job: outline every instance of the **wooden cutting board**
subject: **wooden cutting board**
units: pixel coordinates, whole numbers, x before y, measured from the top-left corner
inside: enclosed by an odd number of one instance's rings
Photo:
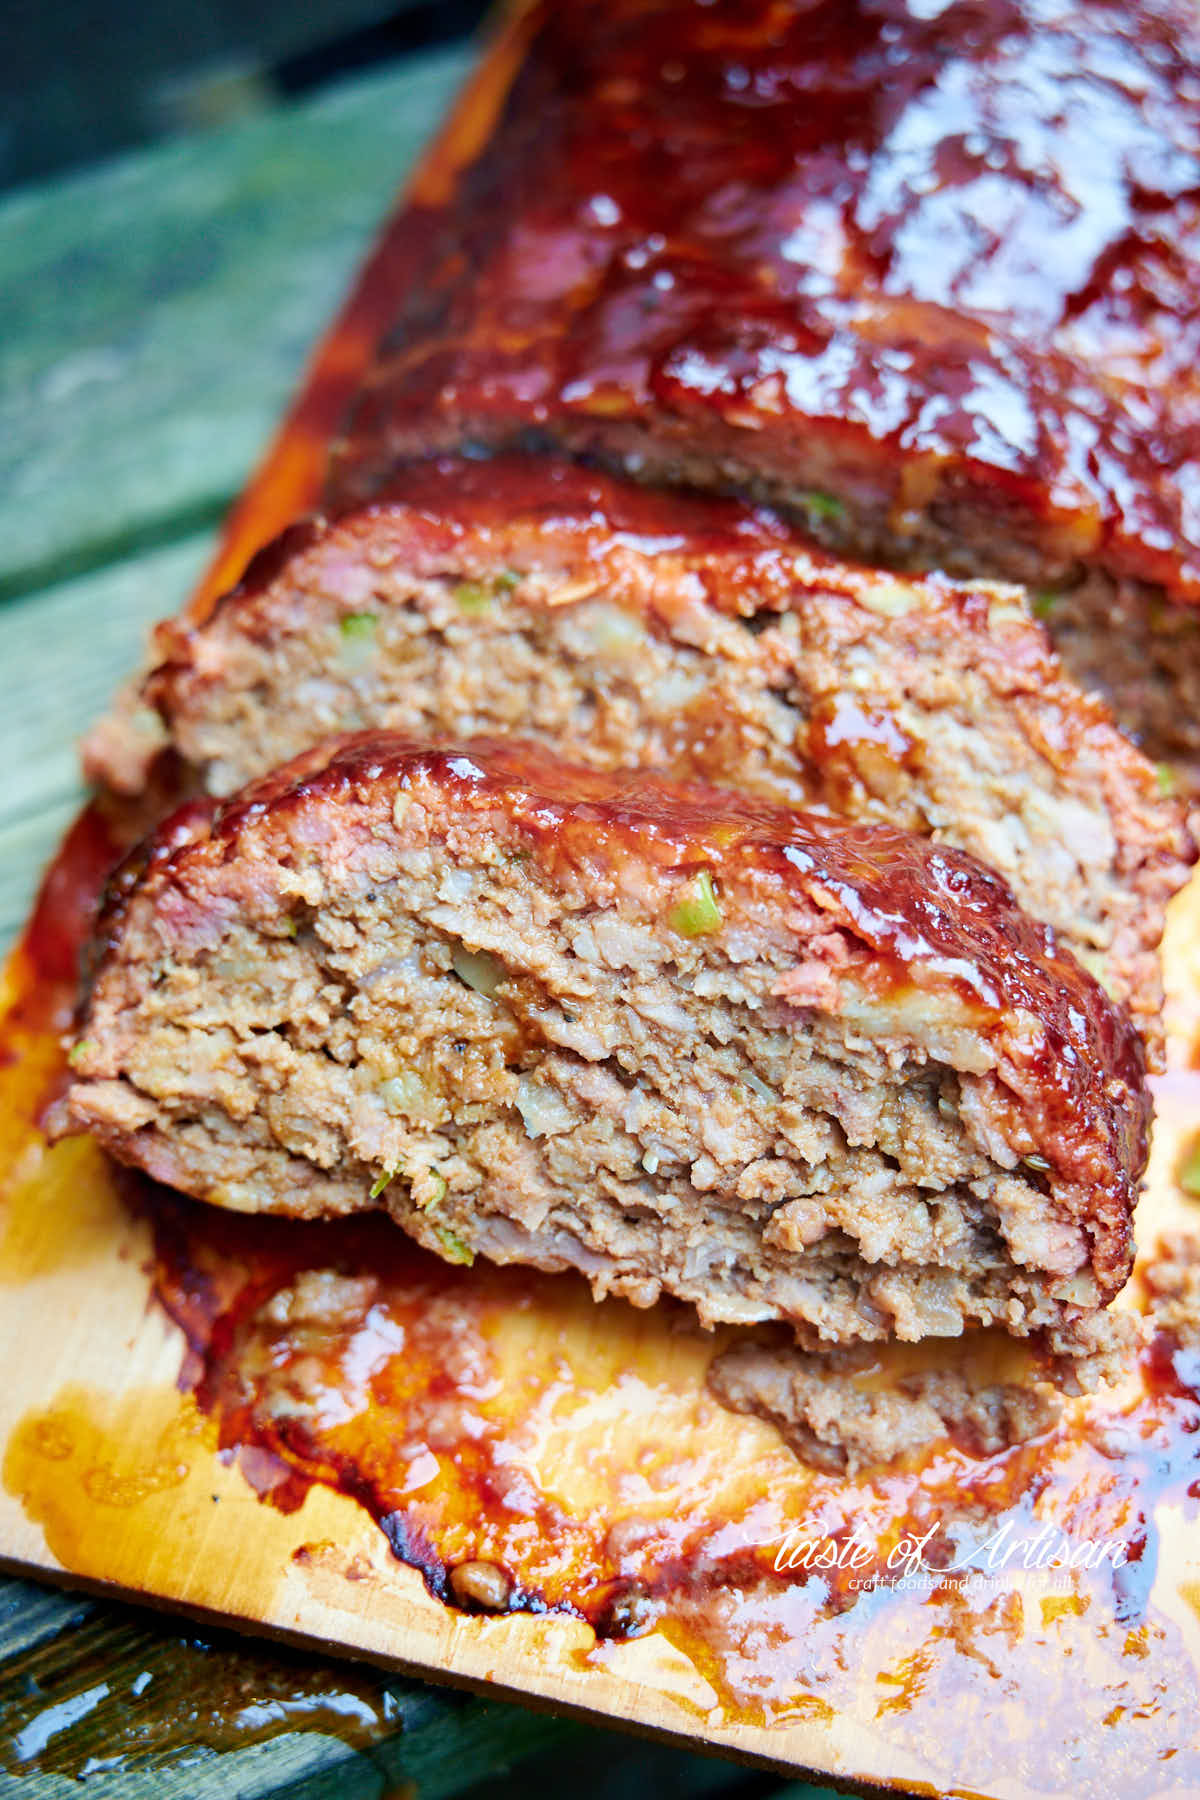
[[[1200,1473],[1186,1430],[1200,1415],[1194,1399],[1134,1378],[1123,1392],[1080,1404],[1032,1450],[981,1465],[948,1451],[922,1467],[852,1483],[807,1475],[764,1424],[723,1413],[706,1398],[702,1379],[715,1342],[667,1312],[594,1305],[574,1283],[437,1267],[368,1239],[304,1250],[299,1271],[270,1266],[256,1314],[216,1291],[259,1253],[255,1241],[209,1237],[200,1213],[130,1196],[87,1141],[47,1149],[33,1118],[61,1057],[44,945],[18,951],[6,970],[4,1052],[0,1059],[0,1357],[0,1556],[17,1567],[227,1618],[237,1623],[866,1785],[983,1796],[1200,1793],[1200,1557],[1187,1489]],[[367,1400],[319,1423],[285,1469],[240,1422],[203,1343],[205,1320],[238,1318],[260,1349],[270,1306],[326,1266],[373,1289],[347,1301],[330,1404],[369,1368]],[[201,608],[312,495],[329,433],[375,335],[395,280],[385,233],[195,596]],[[1190,1073],[1197,1032],[1185,997],[1200,990],[1200,884],[1175,905],[1169,961],[1174,992],[1173,1073],[1161,1084],[1154,1167],[1138,1223],[1144,1247],[1200,1212],[1173,1177],[1200,1124],[1200,1078]],[[1117,1581],[1106,1567],[1059,1580],[1008,1565],[958,1587],[944,1567],[947,1545],[984,1540],[1000,1505],[1025,1534],[1053,1519],[1072,1540],[1128,1543],[1132,1575]],[[485,129],[521,48],[519,13],[501,35],[415,179],[419,191],[436,195]],[[780,1549],[842,1545],[851,1528],[900,1563],[872,1593],[800,1565],[776,1578]],[[436,1597],[444,1566],[473,1560],[518,1573],[522,1611],[473,1615]],[[469,1406],[448,1421],[432,1376],[454,1369]],[[345,1493],[346,1472],[371,1463],[367,1506]],[[648,1599],[643,1635],[628,1636],[630,1595]],[[40,922],[61,923],[62,896],[51,893]],[[902,1549],[932,1524],[931,1550]]]

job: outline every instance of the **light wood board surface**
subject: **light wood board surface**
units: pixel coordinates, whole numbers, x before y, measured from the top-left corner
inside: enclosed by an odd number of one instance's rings
[[[1200,1553],[1176,1505],[1156,1505],[1159,1648],[1122,1666],[1120,1718],[1046,1719],[1039,1656],[1078,1651],[1070,1616],[1041,1612],[996,1678],[995,1703],[1021,1753],[1005,1758],[1000,1735],[948,1717],[934,1687],[915,1687],[903,1713],[880,1699],[890,1675],[868,1661],[830,1707],[805,1665],[773,1673],[780,1705],[755,1705],[665,1634],[599,1645],[585,1622],[560,1616],[464,1617],[431,1598],[417,1572],[396,1562],[376,1525],[348,1498],[318,1487],[292,1515],[265,1508],[238,1468],[217,1456],[212,1425],[180,1389],[181,1335],[149,1301],[147,1225],[128,1211],[93,1147],[69,1143],[50,1152],[26,1125],[25,1065],[0,1070],[0,1151],[9,1178],[0,1221],[0,1457],[0,1553],[11,1565],[425,1672],[846,1781],[909,1791],[1003,1796],[1107,1793],[1106,1761],[1130,1795],[1194,1793]],[[245,201],[252,225],[231,251],[233,298],[196,280],[193,258],[223,260],[193,234],[173,283],[158,251],[121,305],[146,364],[135,381],[116,314],[50,318],[45,341],[12,351],[3,391],[18,396],[9,433],[11,514],[0,574],[12,599],[0,617],[0,727],[18,775],[0,821],[0,910],[11,929],[28,901],[34,872],[78,803],[71,741],[133,663],[144,624],[179,604],[211,548],[200,528],[233,492],[308,339],[338,292],[368,216],[381,212],[409,142],[423,135],[459,67],[450,60],[411,95],[391,166],[365,148],[383,90],[331,104],[321,163],[359,126],[358,165],[379,178],[371,199],[355,177],[355,220],[330,230],[342,249],[277,260],[263,233],[262,280],[275,279],[270,316],[294,321],[264,357],[253,336],[255,217],[276,216],[290,167],[305,197],[317,175],[288,146],[287,121],[271,121],[234,162],[264,185]],[[627,1374],[654,1369],[668,1407],[648,1420],[600,1420],[611,1441],[672,1443],[710,1485],[736,1485],[742,1470],[778,1493],[804,1498],[793,1462],[766,1426],[720,1414],[701,1400],[705,1350],[654,1321],[568,1309],[544,1320],[575,1368],[581,1404],[612,1388],[614,1356]],[[28,196],[0,222],[25,247],[41,232],[49,253],[23,276],[33,301],[72,281],[92,227],[116,266],[128,210],[159,208],[166,245],[177,227],[161,165],[149,176],[121,170],[111,211],[85,179],[65,220],[44,196]],[[1176,1076],[1165,1086],[1154,1179],[1140,1219],[1144,1242],[1189,1214],[1172,1174],[1181,1148],[1200,1125],[1200,1099],[1191,1075]],[[536,1445],[544,1478],[586,1510],[571,1436]],[[1193,892],[1178,910],[1172,964],[1181,993],[1190,992],[1200,901]],[[231,204],[220,167],[207,175],[185,146],[179,168],[205,218]],[[1176,1059],[1190,1055],[1190,1023],[1181,1016]],[[176,385],[183,368],[202,396],[197,406]],[[1052,1745],[1077,1743],[1075,1772]],[[30,1044],[30,1060],[53,1055],[49,1041]],[[298,205],[288,229],[309,229]],[[196,338],[200,361],[179,353]],[[121,459],[138,442],[138,468]]]

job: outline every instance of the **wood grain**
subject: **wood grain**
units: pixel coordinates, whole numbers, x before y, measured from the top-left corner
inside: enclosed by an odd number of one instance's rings
[[[22,1069],[0,1070],[0,1139],[9,1175],[0,1220],[0,1352],[8,1378],[0,1402],[5,1491],[0,1497],[0,1551],[11,1564],[97,1589],[131,1594],[324,1648],[341,1648],[393,1670],[418,1670],[764,1760],[773,1766],[826,1771],[842,1782],[1010,1797],[1035,1791],[994,1756],[985,1767],[955,1743],[948,1718],[913,1698],[915,1727],[899,1742],[896,1722],[869,1689],[838,1715],[764,1718],[722,1700],[698,1665],[658,1633],[627,1644],[596,1646],[585,1623],[561,1617],[472,1618],[446,1611],[389,1552],[377,1528],[349,1499],[320,1488],[291,1516],[265,1509],[238,1470],[217,1457],[211,1425],[176,1386],[184,1347],[175,1328],[147,1304],[147,1228],[125,1209],[102,1162],[86,1143],[46,1150],[16,1096]],[[15,670],[4,693],[14,742],[25,747],[21,800],[7,813],[5,847],[17,859],[37,855],[75,803],[73,765],[64,745],[130,662],[144,622],[175,604],[208,547],[189,527],[208,514],[244,450],[249,428],[222,433],[213,407],[203,451],[196,444],[175,463],[171,435],[143,437],[138,480],[115,473],[119,508],[97,504],[88,477],[100,450],[130,423],[105,406],[98,429],[60,413],[55,456],[79,433],[71,487],[83,497],[69,534],[54,519],[54,471],[17,492],[31,517],[17,532],[6,579],[14,592],[50,570],[101,564],[94,573],[48,588],[0,617]],[[319,433],[298,444],[303,395],[199,591],[201,602],[308,491]],[[1172,1173],[1179,1149],[1200,1126],[1200,1099],[1188,1076],[1166,1090],[1153,1182],[1139,1221],[1146,1236],[1189,1215]],[[1200,1557],[1186,1527],[1163,1511],[1158,1593],[1185,1654],[1196,1662]],[[502,90],[517,39],[510,37],[423,168],[427,181],[452,167]],[[731,1467],[783,1457],[766,1426],[715,1422],[711,1428]],[[352,374],[372,309],[352,301],[314,366]],[[1177,909],[1172,964],[1180,985],[1198,956],[1200,900],[1195,889]],[[1164,1705],[1152,1662],[1129,1665],[1130,1722],[1118,1742],[1125,1756],[1138,1711]],[[314,1783],[302,1792],[354,1792],[341,1745],[331,1766],[296,1762],[285,1778]],[[50,386],[61,401],[104,387],[103,364],[82,364]],[[277,1771],[254,1771],[263,1746],[250,1746],[235,1791],[266,1792]],[[1036,1721],[1043,1694],[1005,1692],[1013,1721]],[[151,553],[113,562],[116,545],[158,536],[174,540]],[[1097,1794],[1107,1789],[1070,1780],[1047,1767],[1045,1792]],[[168,386],[158,392],[153,414],[186,412],[186,397]],[[121,1682],[137,1657],[127,1636],[109,1657]],[[574,1345],[580,1368],[596,1360],[594,1325]],[[190,318],[185,306],[170,320],[177,361]],[[176,1770],[157,1792],[205,1792]],[[1185,1794],[1165,1763],[1160,1786],[1135,1791]],[[573,1480],[569,1441],[549,1479]],[[52,353],[33,352],[30,370],[60,368]],[[1188,1060],[1192,1044],[1178,1029],[1176,1061]],[[157,457],[168,475],[161,487],[148,479]],[[66,1602],[70,1631],[87,1624]],[[43,711],[27,696],[55,692]],[[1183,1697],[1195,1721],[1193,1677]]]

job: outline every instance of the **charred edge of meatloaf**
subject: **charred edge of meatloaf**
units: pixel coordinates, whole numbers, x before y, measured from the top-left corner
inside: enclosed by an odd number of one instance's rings
[[[350,1212],[378,1201],[430,1249],[581,1270],[596,1288],[648,1305],[664,1289],[691,1301],[708,1321],[786,1318],[811,1341],[957,1333],[968,1319],[1028,1332],[1088,1317],[1129,1275],[1131,1206],[1145,1159],[1148,1108],[1140,1043],[1127,1018],[979,864],[884,826],[854,826],[648,778],[601,775],[511,742],[434,751],[366,733],[298,759],[222,808],[192,809],[168,825],[115,892],[102,929],[105,945],[73,1058],[69,1120],[160,1179],[227,1206],[305,1214]]]
[[[1157,1059],[1162,997],[1158,948],[1165,908],[1195,854],[1178,799],[1162,791],[1156,772],[1116,729],[1100,704],[1077,693],[1014,589],[892,576],[831,560],[776,519],[717,499],[652,494],[561,464],[511,456],[486,465],[451,460],[408,470],[389,500],[341,522],[289,532],[201,629],[161,628],[162,660],[146,687],[180,750],[226,793],[324,735],[374,725],[435,738],[518,730],[602,768],[639,763],[857,817],[879,817],[957,845],[997,868],[1029,911],[1051,924],[1118,1000],[1129,1004]]]
[[[870,1348],[847,1346],[813,1353],[784,1342],[740,1339],[718,1354],[709,1366],[707,1386],[720,1403],[733,1412],[759,1417],[774,1426],[799,1459],[821,1470],[850,1473],[926,1451],[938,1441],[948,1441],[971,1456],[988,1457],[1043,1433],[1060,1419],[1065,1398],[1126,1377],[1139,1339],[1138,1319],[1130,1312],[1108,1310],[1071,1329],[1049,1333],[1026,1344],[1009,1339],[997,1343],[995,1333],[969,1333],[950,1353],[935,1345],[936,1354],[918,1359],[901,1345]]]

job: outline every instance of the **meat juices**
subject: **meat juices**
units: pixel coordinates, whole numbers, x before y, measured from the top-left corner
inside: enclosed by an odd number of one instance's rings
[[[1128,1278],[1131,1210],[1145,1159],[1148,1110],[1141,1043],[1127,1016],[976,861],[881,823],[852,824],[656,779],[579,769],[536,747],[494,743],[433,750],[376,732],[312,752],[225,803],[195,803],[168,821],[115,883],[73,1061],[67,1121],[157,1178],[218,1205],[310,1217],[378,1206],[438,1255],[580,1270],[595,1289],[647,1306],[666,1293],[691,1303],[706,1323],[786,1320],[801,1345],[949,1336],[980,1322],[1085,1358],[1104,1345],[1104,1306]]]
[[[1193,6],[1158,0],[1137,10],[1099,0],[1047,9],[1022,0],[911,9],[899,0],[696,7],[681,0],[555,0],[537,10],[531,48],[496,127],[444,206],[413,206],[395,234],[411,277],[349,428],[329,495],[336,506],[368,497],[401,456],[472,443],[551,442],[617,462],[641,479],[733,488],[793,509],[830,541],[859,555],[1029,582],[1077,679],[1109,693],[1118,718],[1158,756],[1200,755],[1200,180],[1200,24]]]

